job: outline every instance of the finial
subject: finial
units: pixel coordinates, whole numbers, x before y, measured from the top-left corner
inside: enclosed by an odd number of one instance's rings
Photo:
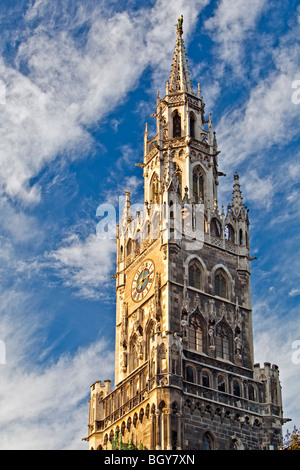
[[[201,87],[199,82],[198,85],[198,93],[197,91],[198,98],[201,98]]]
[[[178,23],[174,26],[177,26],[177,34],[181,36],[183,33],[183,27],[182,29],[183,21],[183,15],[180,15],[182,16],[178,18]]]
[[[215,151],[217,151],[218,147],[216,135],[216,131],[214,131],[213,134],[213,146]]]
[[[234,176],[234,180],[237,181],[239,180],[239,176],[237,172],[235,172]]]

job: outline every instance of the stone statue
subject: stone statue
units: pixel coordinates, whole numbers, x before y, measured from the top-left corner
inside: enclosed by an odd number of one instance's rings
[[[178,31],[181,35],[183,32],[182,26],[183,24],[183,15],[180,15],[182,16],[178,18],[178,22],[176,26],[177,26],[177,33]]]

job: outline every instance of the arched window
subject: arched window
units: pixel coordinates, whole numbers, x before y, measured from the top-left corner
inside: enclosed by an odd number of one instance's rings
[[[220,297],[227,298],[227,280],[223,272],[222,271],[218,271],[215,275],[215,295],[216,295]]]
[[[213,448],[213,440],[210,434],[205,432],[202,438],[202,450],[212,450]]]
[[[186,380],[189,382],[194,382],[194,371],[192,367],[188,366],[186,368]]]
[[[192,114],[191,112],[189,120],[190,119],[189,123],[190,125],[190,137],[195,138],[195,117],[193,113]]]
[[[254,385],[249,384],[248,389],[248,396],[249,400],[254,401],[255,401],[255,390],[253,386]]]
[[[241,389],[240,384],[239,382],[235,380],[233,383],[233,395],[237,397],[241,397]]]
[[[131,239],[129,239],[127,243],[127,255],[131,254],[133,248],[133,244]]]
[[[217,383],[218,391],[222,392],[226,392],[226,386],[225,377],[224,379],[223,375],[220,375],[219,374]]]
[[[242,245],[243,245],[243,231],[241,228],[239,231],[239,244]]]
[[[222,230],[220,222],[216,219],[212,219],[211,224],[211,235],[215,237],[219,237],[220,238],[222,234]]]
[[[189,286],[193,287],[200,290],[201,288],[201,271],[199,265],[196,261],[192,261],[189,266]]]
[[[217,325],[216,332],[216,353],[217,357],[227,360],[230,360],[230,344],[231,336],[229,330],[229,328],[224,324],[222,323]]]
[[[233,227],[229,224],[228,223],[225,227],[225,239],[232,243],[234,243],[235,239],[234,235],[234,231]]]
[[[199,167],[196,167],[193,171],[193,194],[195,202],[197,203],[202,199],[203,201],[204,197],[204,181],[202,173]]]
[[[159,181],[157,173],[154,173],[154,174],[151,179],[150,190],[150,199],[152,202],[152,204],[159,204]]]
[[[210,377],[208,373],[209,372],[203,372],[202,375],[202,386],[206,387],[210,387]]]
[[[198,315],[193,315],[190,317],[189,324],[189,348],[194,350],[200,352],[203,350],[203,335],[200,320]]]
[[[177,110],[175,110],[173,117],[173,138],[177,137],[181,137],[181,118]]]

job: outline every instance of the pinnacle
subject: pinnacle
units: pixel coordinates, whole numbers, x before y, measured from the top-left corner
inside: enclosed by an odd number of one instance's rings
[[[186,53],[183,38],[182,39],[183,31],[182,27],[183,21],[183,15],[178,19],[177,28],[177,37],[174,54],[172,67],[171,71],[169,91],[172,92],[180,92],[184,91],[192,93],[192,87],[189,70],[188,69]]]

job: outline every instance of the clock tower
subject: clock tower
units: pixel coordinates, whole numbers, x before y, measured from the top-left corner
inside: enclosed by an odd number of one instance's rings
[[[181,16],[177,24],[177,36],[171,72],[163,98],[157,95],[156,112],[152,115],[156,120],[156,135],[150,139],[146,124],[143,161],[138,164],[143,170],[144,186],[144,208],[133,215],[129,189],[125,193],[124,211],[117,232],[115,369],[115,383],[112,391],[110,381],[98,382],[92,385],[89,406],[88,440],[90,449],[142,448],[151,450],[258,449],[276,448],[280,444],[283,416],[278,366],[268,363],[254,364],[250,281],[249,210],[244,206],[238,175],[234,174],[232,199],[226,211],[218,206],[219,179],[225,175],[219,171],[219,151],[211,116],[206,117],[200,86],[194,93],[188,69]]]

